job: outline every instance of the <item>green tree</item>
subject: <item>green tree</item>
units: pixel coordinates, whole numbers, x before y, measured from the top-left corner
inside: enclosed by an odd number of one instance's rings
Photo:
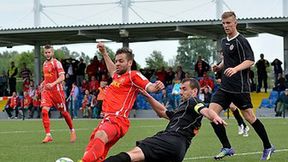
[[[168,64],[165,60],[164,62],[164,58],[161,52],[159,51],[154,50],[150,56],[146,58],[145,59],[147,67],[151,69],[159,69],[164,66],[165,67],[169,66],[168,65]]]
[[[210,65],[215,59],[216,61],[216,44],[213,40],[197,37],[197,38],[181,40],[179,41],[179,45],[180,45],[177,50],[176,60],[175,61],[175,66],[181,65],[182,66],[184,71],[191,72],[195,71],[194,70],[194,66],[197,60],[197,57],[201,55],[203,59],[209,63]]]

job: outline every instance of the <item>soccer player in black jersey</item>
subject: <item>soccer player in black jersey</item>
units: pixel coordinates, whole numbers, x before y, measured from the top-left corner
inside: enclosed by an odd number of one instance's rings
[[[180,103],[179,108],[175,111],[168,111],[165,106],[160,103],[144,91],[142,92],[158,115],[160,117],[170,120],[165,130],[159,132],[153,136],[137,142],[137,146],[130,151],[117,154],[119,155],[111,156],[103,162],[134,162],[138,161],[157,162],[181,162],[183,159],[187,150],[191,143],[192,138],[197,134],[200,128],[203,115],[215,123],[215,125],[220,124],[226,124],[224,120],[222,119],[213,111],[204,106],[203,102],[197,98],[199,91],[200,87],[198,81],[194,79],[186,78],[181,82],[180,93],[182,102]]]
[[[223,59],[221,63],[212,67],[212,70],[216,72],[220,70],[223,70],[222,80],[220,88],[216,92],[212,98],[209,108],[214,111],[218,114],[224,109],[228,108],[228,107],[232,101],[240,110],[242,114],[246,120],[250,123],[255,130],[258,135],[261,139],[263,143],[264,149],[261,160],[268,160],[275,149],[273,145],[269,141],[269,139],[264,126],[259,119],[257,119],[252,109],[253,106],[251,102],[250,94],[249,73],[249,69],[254,63],[254,55],[250,45],[248,41],[242,35],[238,33],[237,28],[237,22],[235,13],[231,11],[222,13],[222,24],[227,37],[222,39],[221,43],[221,47],[223,51]],[[221,143],[223,147],[218,155],[213,158],[217,159],[221,159],[226,156],[230,156],[234,154],[234,150],[232,149],[226,133],[225,127],[221,124],[215,125],[217,124],[212,123],[213,128]]]

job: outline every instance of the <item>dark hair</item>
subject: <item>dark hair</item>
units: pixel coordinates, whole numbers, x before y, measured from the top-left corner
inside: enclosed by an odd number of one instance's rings
[[[227,11],[223,13],[221,17],[223,19],[225,19],[232,16],[236,18],[236,14],[232,11]]]
[[[123,47],[123,48],[118,49],[116,52],[115,56],[119,54],[125,53],[127,57],[128,60],[133,60],[134,59],[134,55],[131,49],[127,47]]]
[[[53,48],[51,45],[47,44],[44,46],[44,49],[49,49]]]
[[[192,78],[184,78],[181,83],[183,84],[184,83],[189,81],[190,88],[192,89],[197,88],[197,96],[199,94],[200,90],[200,84],[199,83],[196,79]]]

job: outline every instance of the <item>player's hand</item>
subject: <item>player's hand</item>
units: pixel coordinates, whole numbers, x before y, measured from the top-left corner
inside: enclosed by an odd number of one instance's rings
[[[230,77],[238,72],[234,69],[236,68],[227,68],[224,72],[225,75],[229,77]]]
[[[222,125],[226,126],[228,125],[223,119],[219,117],[215,117],[213,120],[213,121],[216,125],[220,124],[224,124]]]
[[[165,87],[163,83],[161,81],[157,80],[154,84],[156,89],[159,91],[160,90],[164,89]]]
[[[44,86],[46,87],[44,88],[49,90],[53,88],[54,86],[54,84],[52,83],[48,83]]]
[[[97,47],[99,50],[101,54],[103,54],[107,53],[104,43],[100,42],[97,44]]]

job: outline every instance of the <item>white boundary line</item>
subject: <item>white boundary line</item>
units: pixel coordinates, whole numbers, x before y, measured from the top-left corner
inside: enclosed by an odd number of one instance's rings
[[[184,161],[190,160],[194,160],[207,159],[214,159],[214,156],[199,156],[197,157],[192,157],[184,158]],[[241,156],[252,155],[261,154],[264,152],[247,152],[245,153],[241,153],[235,154],[232,156]],[[275,152],[288,152],[288,149],[278,149],[280,150],[275,150]]]

